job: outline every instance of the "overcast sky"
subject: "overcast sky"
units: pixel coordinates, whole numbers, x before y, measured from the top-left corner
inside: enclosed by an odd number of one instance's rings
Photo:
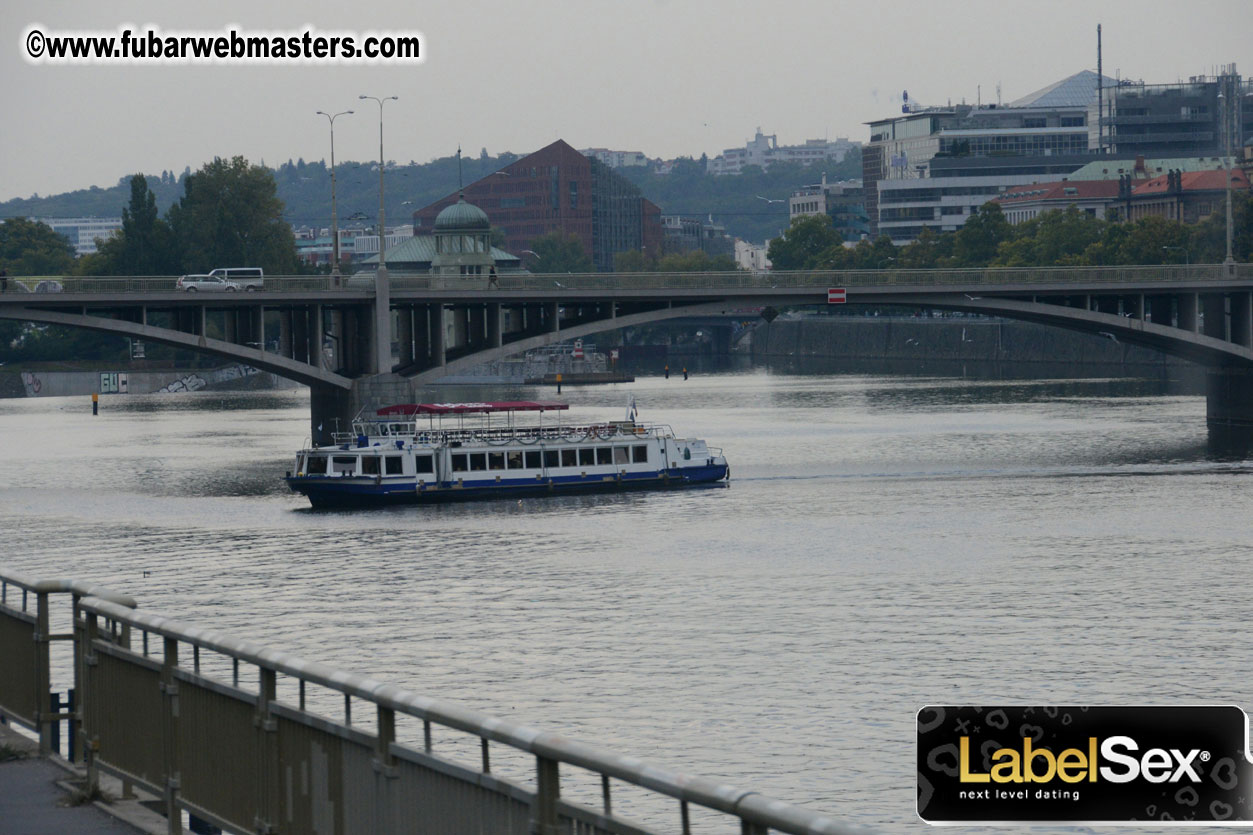
[[[899,112],[902,89],[923,105],[976,98],[980,84],[984,101],[1012,100],[1096,63],[1096,24],[1103,23],[1105,73],[1163,83],[1213,71],[1233,61],[1246,76],[1253,73],[1253,3],[1248,0],[1100,0],[897,2],[798,0],[771,4],[736,0],[473,0],[439,3],[387,0],[352,4],[317,0],[280,4],[221,0],[194,6],[164,2],[64,2],[4,0],[0,8],[0,200],[112,184],[130,173],[193,170],[214,157],[241,155],[256,163],[330,158],[328,126],[315,110],[357,110],[336,122],[336,160],[377,159],[378,110],[357,95],[400,96],[385,109],[385,151],[389,160],[425,162],[462,148],[467,154],[532,151],[559,137],[575,145],[642,151],[651,157],[710,154],[745,143],[759,126],[786,145],[826,136],[867,140],[864,122]],[[29,65],[23,58],[23,34],[35,23],[52,30],[115,30],[124,23],[167,30],[219,30],[231,24],[258,32],[314,28],[355,32],[413,30],[424,33],[427,59],[422,65],[188,66]]]

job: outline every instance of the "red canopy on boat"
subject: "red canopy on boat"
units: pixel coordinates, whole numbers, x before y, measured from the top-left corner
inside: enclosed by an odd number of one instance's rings
[[[379,409],[377,413],[380,417],[402,415],[407,416],[481,413],[568,410],[568,404],[552,402],[518,401],[500,402],[448,403],[418,404],[407,404],[395,405]]]

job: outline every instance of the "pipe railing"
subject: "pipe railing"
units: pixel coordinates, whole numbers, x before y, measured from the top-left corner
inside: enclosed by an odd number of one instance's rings
[[[36,580],[17,573],[7,571],[0,574],[0,617],[5,618],[5,625],[14,629],[16,634],[6,628],[3,648],[7,653],[23,656],[32,669],[12,670],[6,659],[0,658],[5,681],[0,688],[0,713],[38,734],[41,755],[51,753],[56,724],[65,720],[78,721],[79,713],[53,710],[51,696],[51,642],[78,640],[74,633],[57,634],[51,631],[49,596],[56,594],[72,594],[75,613],[82,598],[90,596],[131,610],[137,605],[133,599],[98,585],[71,579]],[[24,647],[7,641],[24,641],[24,629],[29,629],[29,647]],[[19,604],[15,593],[18,589],[21,593]]]
[[[91,782],[101,770],[165,795],[172,833],[183,810],[236,832],[248,831],[222,810],[179,799],[179,757],[204,753],[182,754],[170,731],[161,731],[147,741],[160,749],[150,756],[163,759],[166,779],[145,778],[119,766],[109,746],[97,741],[111,729],[91,727],[93,722],[113,723],[112,732],[132,721],[169,728],[179,721],[179,681],[254,703],[257,727],[273,732],[280,717],[366,740],[375,753],[373,772],[359,777],[394,776],[397,764],[433,762],[432,725],[479,738],[481,768],[468,770],[450,761],[433,766],[442,773],[459,773],[465,785],[495,787],[500,794],[530,805],[530,832],[556,833],[575,820],[579,832],[638,833],[649,831],[614,814],[610,779],[680,801],[681,831],[689,832],[690,805],[737,818],[743,832],[828,833],[850,835],[867,830],[735,786],[660,768],[631,757],[342,670],[249,641],[159,615],[135,611],[135,600],[93,584],[72,580],[35,580],[7,571],[0,573],[0,640],[0,666],[6,679],[41,694],[34,717],[0,704],[1,713],[39,731],[44,753],[50,724],[70,717],[80,724]],[[48,710],[49,674],[47,640],[75,640],[75,685],[80,698],[74,713],[52,715]],[[127,699],[120,688],[135,685],[132,675],[93,677],[103,654],[139,675],[159,676],[163,716],[127,716],[128,712],[144,711],[142,689]],[[503,780],[492,771],[489,744],[503,745],[535,761],[534,793]],[[599,778],[603,808],[594,811],[561,798],[561,767],[588,771]],[[49,635],[49,594],[72,593],[74,630],[68,635]],[[344,721],[339,724],[310,712],[306,702],[307,685],[323,688],[344,705]],[[397,742],[396,720],[399,715],[421,720],[425,745],[411,749]],[[368,703],[377,725],[372,735],[352,719],[353,702]],[[3,641],[16,635],[30,642],[31,629],[41,652],[22,656]],[[215,680],[202,669],[202,652],[218,657],[230,672]],[[299,683],[296,704],[277,698],[279,675]],[[207,755],[218,763],[247,755],[211,738],[207,744],[223,746]],[[278,764],[261,781],[276,787]],[[257,686],[241,691],[241,665],[246,668],[244,678]],[[38,600],[36,613],[29,612],[31,594]],[[233,731],[223,725],[221,737],[230,738]],[[191,721],[191,707],[183,707],[185,720]],[[26,625],[8,631],[8,623]]]
[[[503,274],[491,288],[487,277],[444,276],[389,270],[392,291],[541,291],[550,296],[556,291],[599,291],[654,290],[697,291],[819,289],[830,287],[920,287],[1067,284],[1099,286],[1118,283],[1145,284],[1253,280],[1253,264],[1237,264],[1232,275],[1223,264],[1139,266],[844,270],[746,272],[656,272],[549,274]],[[165,293],[204,302],[224,297],[257,295],[248,290],[187,293],[176,288],[177,276],[117,277],[66,276],[10,277],[7,298],[28,297],[33,301],[60,293]],[[355,294],[373,294],[373,273],[361,273],[349,277],[317,276],[266,276],[257,294],[309,292]]]
[[[86,598],[80,602],[80,610],[142,632],[146,647],[148,634],[193,647],[194,658],[204,649],[232,659],[235,684],[239,683],[238,663],[256,666],[261,681],[272,680],[279,674],[298,680],[302,701],[306,684],[314,684],[344,695],[346,711],[350,711],[351,698],[371,703],[378,709],[379,738],[394,737],[395,713],[478,737],[484,744],[484,765],[488,762],[486,746],[489,740],[535,756],[538,765],[536,808],[556,814],[560,789],[555,766],[546,780],[545,763],[573,765],[601,776],[605,788],[603,817],[611,819],[611,798],[605,778],[612,778],[692,804],[739,818],[745,832],[827,833],[845,835],[867,832],[861,827],[841,823],[826,816],[726,784],[661,768],[630,757],[507,720],[500,719],[449,701],[426,696],[365,676],[344,671],[216,631],[195,627],[167,617],[132,611],[102,598]],[[557,820],[544,821],[539,813],[538,831],[556,831]]]

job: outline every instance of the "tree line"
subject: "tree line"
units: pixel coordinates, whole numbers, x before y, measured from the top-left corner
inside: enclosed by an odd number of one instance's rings
[[[1217,212],[1192,225],[1153,216],[1126,223],[1099,219],[1073,207],[1045,212],[1028,221],[1011,226],[996,202],[987,202],[958,231],[937,233],[926,228],[913,243],[897,247],[888,236],[863,241],[847,248],[826,214],[796,218],[784,235],[771,242],[768,253],[775,270],[903,269],[1143,265],[1221,263],[1226,255],[1226,213]],[[1253,195],[1245,194],[1233,197],[1234,258],[1247,263],[1253,253]]]

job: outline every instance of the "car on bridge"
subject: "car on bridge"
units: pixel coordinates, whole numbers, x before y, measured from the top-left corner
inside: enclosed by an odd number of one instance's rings
[[[176,289],[188,292],[211,291],[219,291],[234,292],[240,290],[240,285],[234,281],[228,280],[218,275],[197,275],[183,275],[176,281]]]

